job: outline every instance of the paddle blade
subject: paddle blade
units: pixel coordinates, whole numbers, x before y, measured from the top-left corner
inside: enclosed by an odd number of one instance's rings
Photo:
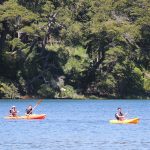
[[[44,99],[40,99],[37,103],[38,106],[43,100]]]
[[[40,99],[37,103],[32,110],[33,111],[44,99]]]

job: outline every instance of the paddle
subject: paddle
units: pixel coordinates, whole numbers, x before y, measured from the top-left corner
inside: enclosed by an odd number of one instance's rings
[[[30,115],[33,110],[41,103],[44,99],[40,99],[32,109],[32,111],[29,111],[31,112],[27,115]]]

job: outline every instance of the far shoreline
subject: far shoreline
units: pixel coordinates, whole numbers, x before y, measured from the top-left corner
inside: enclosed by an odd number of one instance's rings
[[[85,98],[81,99],[83,98],[40,98],[36,97],[34,98],[23,98],[25,99],[19,98],[14,98],[16,99],[12,98],[14,99],[8,98],[0,98],[0,100],[15,100],[22,101],[26,100],[24,101],[33,100],[37,100],[41,99],[46,100],[51,100],[49,101],[53,100],[64,101],[70,100],[70,101],[74,100],[77,101],[81,101],[90,100],[88,101],[97,100],[97,101],[104,100],[112,100],[116,101],[119,100],[123,101],[128,100],[150,100],[150,97],[144,97],[140,98],[138,97],[130,98],[132,97],[122,98],[108,98],[104,97],[94,98],[87,98],[89,97]]]

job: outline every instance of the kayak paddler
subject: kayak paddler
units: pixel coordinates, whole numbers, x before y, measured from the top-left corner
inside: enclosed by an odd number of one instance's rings
[[[33,105],[29,105],[27,109],[26,110],[26,115],[28,115],[32,114],[33,109],[32,106]]]
[[[12,107],[9,111],[9,116],[16,117],[17,115],[17,111],[16,106],[12,106]]]
[[[121,121],[124,120],[125,120],[125,116],[122,112],[122,109],[120,108],[118,108],[116,114],[115,115],[116,119]]]

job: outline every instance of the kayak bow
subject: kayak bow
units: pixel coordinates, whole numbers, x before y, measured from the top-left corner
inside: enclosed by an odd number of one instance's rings
[[[31,114],[33,115],[19,116],[15,116],[17,117],[9,116],[3,118],[8,119],[15,119],[13,120],[22,119],[28,119],[26,120],[30,119],[28,120],[35,119],[45,119],[46,115],[44,114]]]
[[[113,124],[135,124],[139,123],[139,118],[134,118],[132,119],[128,119],[120,121],[121,120],[110,120],[109,122]]]

